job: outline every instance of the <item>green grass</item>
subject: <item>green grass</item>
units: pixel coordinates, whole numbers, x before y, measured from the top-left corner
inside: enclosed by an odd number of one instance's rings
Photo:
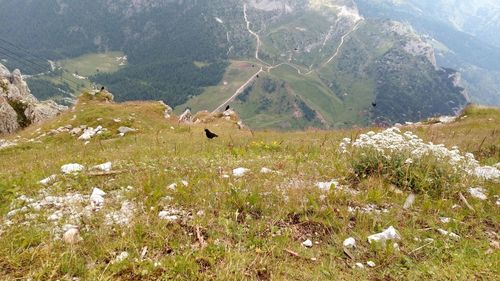
[[[260,69],[260,64],[249,61],[231,61],[221,82],[219,85],[211,87],[207,87],[201,95],[192,98],[186,103],[175,108],[176,113],[181,114],[186,107],[191,107],[194,112],[203,110],[207,110],[211,111],[216,109],[220,105],[230,97],[251,77]],[[227,81],[227,84],[223,83]]]
[[[51,76],[49,75],[36,77],[39,79],[45,79],[57,85],[65,83],[76,93],[81,92],[91,87],[91,82],[87,79],[84,80],[76,78],[73,74],[77,74],[84,77],[90,77],[100,72],[111,73],[115,72],[124,67],[125,66],[120,65],[121,61],[116,58],[126,55],[122,52],[116,51],[114,52],[89,54],[74,58],[65,59],[54,63],[63,70],[61,76]]]
[[[494,280],[498,278],[499,249],[489,251],[491,235],[499,230],[500,213],[494,196],[498,194],[498,182],[484,182],[471,178],[452,187],[453,193],[440,196],[418,195],[414,207],[406,211],[402,207],[408,192],[399,193],[383,175],[371,175],[358,181],[351,181],[351,161],[338,154],[338,145],[344,137],[354,138],[369,129],[326,131],[315,130],[288,132],[238,130],[233,123],[221,120],[212,123],[188,126],[163,119],[162,108],[156,103],[143,102],[116,104],[82,101],[74,109],[44,124],[30,127],[19,133],[21,143],[16,147],[0,150],[0,221],[2,226],[13,199],[23,194],[36,197],[43,188],[38,181],[52,174],[59,174],[60,165],[74,162],[90,166],[111,160],[119,174],[96,177],[86,173],[73,176],[61,176],[56,183],[44,189],[52,196],[75,192],[89,195],[95,185],[107,191],[105,208],[80,223],[83,241],[72,246],[54,239],[53,224],[46,221],[48,210],[42,210],[39,218],[27,225],[20,224],[26,219],[21,214],[13,218],[15,224],[0,234],[0,272],[2,279],[69,280],[77,276],[83,280],[422,280]],[[459,146],[461,150],[474,152],[483,164],[500,162],[499,152],[487,153],[486,148],[500,145],[497,131],[500,111],[496,109],[469,108],[463,113],[468,117],[450,125],[433,125],[408,128],[427,141]],[[22,141],[67,124],[95,126],[102,125],[110,131],[94,139],[87,145],[66,133],[43,137],[39,143]],[[125,198],[138,204],[132,223],[125,226],[108,226],[103,223],[105,214],[118,209]],[[398,252],[391,247],[374,247],[368,244],[367,237],[391,225],[401,233]],[[456,193],[470,186],[482,186],[488,190],[488,201],[476,200],[464,193],[474,211],[468,209]],[[360,193],[355,195],[338,191],[323,192],[314,186],[317,181],[328,181],[334,178]],[[168,205],[189,213],[184,221],[170,223],[158,219],[158,213]],[[347,208],[371,204],[388,209],[387,213],[349,213]],[[358,248],[351,250],[352,259],[343,253],[342,240],[354,236]],[[251,172],[242,178],[222,177],[238,167],[250,168]],[[122,124],[140,130],[121,138],[116,136],[116,128]],[[437,234],[437,227],[452,231],[463,237],[458,242]],[[356,262],[365,263],[369,260],[376,262],[376,268],[352,269]],[[203,133],[205,126],[221,137],[208,142]],[[123,250],[131,256],[121,263],[110,263]],[[318,243],[310,249],[304,248],[301,244],[306,238]],[[114,192],[128,186],[134,187],[120,198]],[[278,173],[259,174],[261,167],[271,168]],[[443,225],[438,217],[450,217],[456,221]],[[200,247],[196,228],[204,238],[206,247]],[[173,181],[179,184],[175,191],[167,188]],[[147,245],[148,250],[143,260],[140,253]],[[180,183],[181,179],[190,182],[186,188]],[[434,243],[425,242],[424,238],[434,238]],[[298,256],[291,255],[287,251],[297,252]],[[10,140],[17,136],[3,136]],[[113,122],[120,117],[121,123]]]

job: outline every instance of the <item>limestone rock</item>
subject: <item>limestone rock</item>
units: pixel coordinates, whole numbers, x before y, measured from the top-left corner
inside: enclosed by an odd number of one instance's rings
[[[159,101],[160,105],[162,105],[164,108],[164,117],[165,119],[169,119],[171,117],[173,110],[170,106],[166,104],[162,101]]]
[[[79,230],[77,227],[71,227],[64,233],[63,237],[63,241],[66,243],[71,245],[76,244],[84,239],[81,238]]]
[[[65,106],[59,105],[53,101],[44,101],[44,102],[29,104],[28,105],[25,111],[25,116],[30,120],[32,124],[40,123],[46,120],[54,117],[58,115],[69,108]]]
[[[186,110],[179,118],[179,122],[182,123],[191,123],[193,118],[192,114],[190,110],[191,109],[186,109]]]
[[[10,100],[24,101],[30,103],[35,103],[39,101],[31,94],[31,93],[30,89],[29,89],[27,84],[22,77],[22,75],[19,69],[17,69],[12,72],[10,80],[13,87],[10,88],[17,88],[18,91],[17,91],[14,96],[14,92],[9,92],[8,96]]]
[[[10,105],[5,98],[0,95],[0,133],[12,133],[19,129],[20,127],[19,122],[18,124],[17,114],[13,108]],[[0,70],[1,72],[1,67]]]
[[[10,77],[11,73],[10,72],[4,65],[0,64],[0,77]]]
[[[96,95],[99,99],[99,100],[103,100],[107,102],[112,102],[114,99],[114,95],[108,91],[104,89],[104,90],[99,91]]]
[[[20,71],[17,69],[10,73],[6,67],[0,64],[0,133],[12,133],[21,128],[28,125],[38,123],[55,116],[67,109],[67,107],[59,105],[52,101],[39,102],[36,97],[32,95],[30,90]]]

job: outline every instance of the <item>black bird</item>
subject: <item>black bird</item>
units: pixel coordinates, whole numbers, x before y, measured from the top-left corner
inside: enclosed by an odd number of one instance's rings
[[[256,78],[259,78],[259,75],[256,75]]]
[[[205,133],[207,138],[210,139],[212,139],[218,137],[218,135],[212,132],[207,129],[205,129]]]
[[[101,88],[101,91],[104,91],[105,89],[105,87],[103,85]]]
[[[229,110],[230,108],[230,106],[228,104],[225,109],[225,111]]]
[[[375,107],[378,105],[374,102],[372,102],[372,106]]]

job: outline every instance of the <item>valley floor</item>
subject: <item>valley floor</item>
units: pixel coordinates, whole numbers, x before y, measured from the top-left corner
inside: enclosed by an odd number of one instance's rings
[[[14,136],[5,136],[0,145],[13,144],[0,150],[0,272],[3,280],[386,280],[497,280],[499,275],[500,250],[498,233],[500,217],[499,184],[493,166],[500,162],[500,109],[470,107],[453,123],[411,125],[401,128],[401,133],[378,128],[331,131],[311,130],[299,132],[254,131],[238,129],[232,121],[218,120],[208,124],[188,125],[164,119],[162,107],[157,103],[142,102],[118,104],[81,101],[74,109],[40,126],[31,127]],[[442,143],[454,153],[471,152],[480,163],[473,167],[491,172],[494,178],[487,180],[459,165],[451,166],[431,154],[418,159],[392,152],[390,157],[379,152],[347,144],[357,139],[369,141],[390,131],[406,140],[422,138],[425,142]],[[391,227],[396,228],[395,239],[380,243],[367,241],[369,236]],[[95,128],[102,125],[101,132],[86,140],[79,140],[81,125]],[[63,174],[60,167],[70,163],[79,163],[86,168],[79,172]],[[218,134],[219,138],[207,141],[203,132],[206,127]],[[120,137],[117,130],[121,127],[137,129]],[[345,243],[347,238],[354,238],[355,247]],[[111,161],[111,166],[93,167]],[[412,205],[409,198],[413,192],[416,196]],[[440,146],[431,151],[444,151]]]

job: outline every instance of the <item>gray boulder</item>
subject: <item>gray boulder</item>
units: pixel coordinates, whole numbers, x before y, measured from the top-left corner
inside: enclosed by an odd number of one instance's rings
[[[3,133],[12,133],[16,131],[20,128],[18,121],[17,113],[15,111],[4,97],[0,95],[0,134]]]
[[[4,66],[0,63],[0,133],[12,133],[24,126],[31,124],[39,123],[45,120],[57,116],[68,107],[59,105],[52,101],[39,102],[36,97],[32,95],[30,90],[20,71],[16,69],[12,73]]]
[[[67,107],[58,104],[53,101],[43,101],[45,102],[34,103],[28,104],[25,111],[25,115],[29,121],[30,120],[32,124],[40,123],[46,120],[54,117],[58,115],[62,112],[68,109]]]

